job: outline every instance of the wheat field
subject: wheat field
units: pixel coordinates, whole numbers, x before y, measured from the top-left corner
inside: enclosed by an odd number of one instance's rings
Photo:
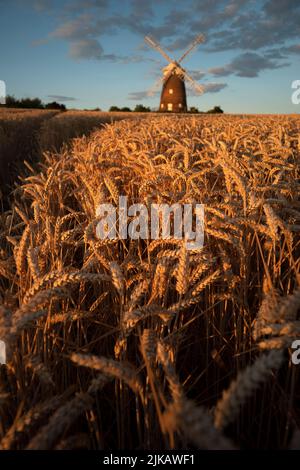
[[[40,162],[14,191],[11,207],[0,215],[0,339],[6,343],[7,364],[0,366],[0,449],[191,449],[300,448],[300,418],[299,367],[291,362],[291,345],[300,335],[300,244],[300,119],[296,116],[151,116],[146,118],[126,119],[105,125],[88,136],[74,139],[69,147],[45,152]],[[132,203],[201,203],[205,205],[205,242],[202,250],[187,251],[181,240],[99,240],[96,236],[96,209],[101,202],[117,204],[119,195],[126,195]]]

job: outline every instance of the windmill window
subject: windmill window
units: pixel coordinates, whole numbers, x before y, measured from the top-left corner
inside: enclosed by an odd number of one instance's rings
[[[162,108],[164,108],[164,104],[162,102],[161,107]]]
[[[182,104],[180,102],[179,104],[179,108],[182,108]]]
[[[172,111],[173,109],[173,104],[172,103],[168,103],[167,107],[168,111]]]
[[[169,94],[173,94],[173,89],[170,88],[169,90]]]

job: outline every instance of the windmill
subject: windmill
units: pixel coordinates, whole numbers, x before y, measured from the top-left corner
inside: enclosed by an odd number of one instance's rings
[[[149,96],[152,96],[157,86],[162,85],[162,90],[161,94],[159,111],[164,112],[187,112],[187,106],[185,82],[186,80],[198,94],[203,94],[204,90],[204,87],[194,81],[181,65],[181,63],[196,46],[204,41],[205,37],[201,34],[196,37],[195,39],[178,61],[172,60],[166,52],[162,48],[159,43],[149,36],[145,36],[145,42],[151,47],[157,51],[168,61],[168,65],[162,69],[163,74],[148,93]]]

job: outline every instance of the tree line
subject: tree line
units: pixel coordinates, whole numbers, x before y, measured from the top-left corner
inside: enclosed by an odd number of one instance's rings
[[[64,111],[66,110],[66,106],[63,104],[58,103],[55,101],[44,104],[39,98],[27,98],[17,99],[13,96],[9,95],[6,97],[6,101],[3,106],[7,107],[7,108],[38,109],[55,109],[59,110]]]
[[[67,109],[66,106],[55,101],[44,104],[39,98],[27,98],[17,99],[13,96],[9,95],[6,98],[6,102],[4,106],[10,108],[18,108],[41,109],[54,109],[64,111]],[[142,104],[137,104],[134,109],[127,107],[119,107],[114,105],[109,108],[109,112],[150,112],[152,111],[150,107],[147,107]],[[194,114],[219,114],[224,113],[220,106],[216,106],[208,111],[200,111],[196,106],[190,107],[188,112]],[[94,111],[101,111],[101,108],[95,108]]]
[[[150,107],[146,107],[141,104],[137,104],[133,110],[128,107],[123,107],[121,108],[117,106],[112,106],[109,108],[109,112],[151,112],[151,111]],[[199,111],[198,107],[193,106],[189,108],[188,113],[195,114],[220,114],[224,113],[220,106],[216,106],[213,108],[207,111]]]

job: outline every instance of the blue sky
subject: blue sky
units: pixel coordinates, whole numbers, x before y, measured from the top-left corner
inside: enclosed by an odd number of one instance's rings
[[[161,55],[144,44],[144,36],[149,33],[158,41],[171,57],[178,58],[199,33],[205,33],[206,39],[182,64],[190,75],[205,87],[205,94],[199,97],[187,87],[188,105],[204,110],[220,104],[227,113],[298,113],[300,105],[293,105],[291,99],[293,80],[300,80],[300,0],[186,0],[181,2],[172,0],[13,0],[0,0],[0,80],[6,81],[7,93],[19,97],[40,97],[44,102],[56,100],[64,103],[70,108],[99,108],[106,110],[112,105],[134,107],[138,102],[155,109],[159,103],[159,92],[149,99],[147,92],[161,74],[161,68],[167,64]]]

